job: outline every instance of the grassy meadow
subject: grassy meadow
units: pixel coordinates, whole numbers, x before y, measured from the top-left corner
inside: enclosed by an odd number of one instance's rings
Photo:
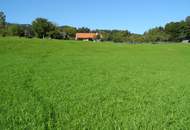
[[[154,129],[158,130],[169,129],[173,130],[176,129],[180,130],[190,129],[190,45],[186,44],[138,44],[134,45],[126,44],[100,43],[73,41],[45,40],[17,38],[0,38],[0,130],[7,130],[12,129],[19,130],[41,129],[92,130],[119,130]]]

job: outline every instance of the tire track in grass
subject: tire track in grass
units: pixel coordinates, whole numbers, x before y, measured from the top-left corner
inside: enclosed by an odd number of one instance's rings
[[[38,103],[42,106],[43,114],[44,122],[43,120],[44,125],[44,129],[47,130],[54,128],[56,128],[56,124],[57,122],[56,118],[56,114],[55,110],[54,105],[47,100],[41,95],[39,91],[37,91],[34,87],[34,83],[33,85],[34,80],[32,75],[35,73],[31,68],[27,73],[26,71],[26,78],[23,83],[23,87],[25,91],[29,92],[31,95],[31,96],[35,98],[35,101],[40,102]]]
[[[36,101],[41,105],[43,112],[43,119],[44,129],[47,130],[51,129],[55,129],[57,125],[57,117],[55,109],[54,104],[50,102],[41,95],[39,91],[37,91],[34,87],[34,76],[36,72],[35,73],[34,67],[35,69],[37,65],[42,65],[40,64],[45,63],[45,58],[47,58],[48,57],[50,52],[45,53],[47,54],[41,56],[40,61],[36,63],[31,66],[24,72],[25,76],[25,80],[23,82],[23,87],[24,91],[28,92],[35,100]]]

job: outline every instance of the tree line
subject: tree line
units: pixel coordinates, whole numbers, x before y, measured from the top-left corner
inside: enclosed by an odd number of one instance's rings
[[[132,33],[127,30],[89,30],[91,29],[85,27],[79,28],[74,27],[70,26],[59,26],[55,24],[47,19],[43,18],[37,18],[30,24],[15,24],[6,22],[6,16],[1,10],[0,13],[0,35],[3,36],[15,36],[31,38],[35,37],[39,38],[43,38],[60,39],[71,40],[75,38],[76,33],[86,33],[93,32],[100,33],[102,36],[102,41],[124,42],[136,43],[151,42],[180,42],[184,40],[190,40],[190,16],[189,16],[184,20],[177,22],[172,22],[168,23],[163,27],[156,27],[151,29],[147,31],[143,34],[136,34]]]

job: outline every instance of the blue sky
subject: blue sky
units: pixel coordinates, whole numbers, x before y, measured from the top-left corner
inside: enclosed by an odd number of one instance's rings
[[[78,27],[86,26],[92,29],[98,28],[99,29],[127,29],[132,32],[137,33],[142,33],[150,28],[157,26],[162,26],[169,22],[174,21],[179,21],[185,19],[186,16],[190,15],[190,0],[50,0],[0,0],[0,10],[2,10],[6,13],[8,22],[21,23],[31,23],[35,18],[40,17],[48,18],[49,20],[54,22],[59,25],[70,25]]]

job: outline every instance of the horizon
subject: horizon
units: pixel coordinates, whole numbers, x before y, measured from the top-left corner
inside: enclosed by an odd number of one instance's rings
[[[185,19],[189,15],[190,9],[187,5],[190,5],[190,1],[186,0],[176,1],[163,1],[165,0],[155,1],[148,0],[140,1],[135,0],[133,1],[129,1],[119,0],[116,2],[106,0],[102,1],[98,0],[93,3],[87,0],[83,0],[73,1],[75,0],[67,1],[56,0],[54,1],[48,2],[44,0],[40,1],[45,5],[41,6],[37,0],[29,1],[27,3],[23,0],[16,0],[11,2],[9,1],[1,1],[0,10],[6,13],[7,22],[13,23],[24,24],[30,24],[35,18],[40,17],[47,18],[48,20],[53,22],[60,26],[65,26],[65,25],[77,27],[77,28],[82,27],[87,27],[93,30],[96,29],[105,29],[112,30],[116,29],[121,30],[127,30],[133,33],[142,34],[151,28],[156,27],[163,26],[168,23],[172,21],[180,21]]]

